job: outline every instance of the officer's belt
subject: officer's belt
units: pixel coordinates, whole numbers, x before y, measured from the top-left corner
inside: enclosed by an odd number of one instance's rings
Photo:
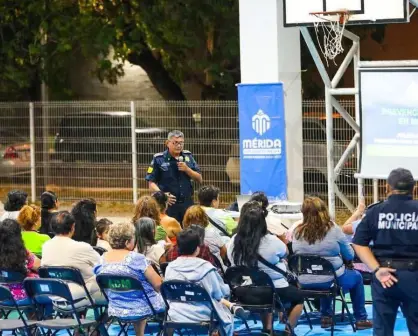
[[[392,268],[397,270],[401,270],[418,271],[418,260],[399,259],[383,258],[379,258],[378,260],[381,267],[385,267]]]

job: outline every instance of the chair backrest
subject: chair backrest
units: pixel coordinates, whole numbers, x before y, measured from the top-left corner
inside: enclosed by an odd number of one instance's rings
[[[103,254],[108,251],[104,248],[97,246],[93,246],[93,248],[99,255],[103,255]]]
[[[244,266],[234,266],[227,269],[225,273],[225,280],[231,288],[238,287],[236,286],[241,286],[246,283],[246,284],[250,284],[254,286],[262,286],[271,287],[274,291],[274,285],[270,277],[264,272],[258,269]]]
[[[76,283],[82,286],[85,286],[85,283],[80,271],[81,270],[71,267],[49,266],[44,266],[38,269],[38,273],[41,278],[46,278],[59,279]]]
[[[65,281],[58,279],[30,278],[26,278],[23,283],[25,290],[28,296],[34,300],[35,302],[39,302],[39,298],[52,296],[65,299],[67,301],[71,304],[73,304],[73,299],[68,285]]]
[[[9,283],[7,284],[14,283],[22,283],[26,276],[19,272],[6,270],[0,270],[0,283]]]
[[[290,257],[288,261],[288,265],[291,271],[295,273],[297,276],[304,275],[309,275],[334,276],[335,280],[337,279],[335,271],[333,266],[331,262],[323,257],[317,255],[303,254],[297,254]]]
[[[146,300],[154,315],[156,315],[156,312],[140,280],[129,276],[125,276],[104,274],[100,274],[96,276],[96,280],[102,292],[105,296],[109,302],[109,298],[105,290],[122,293],[131,292],[142,292]]]
[[[211,298],[206,290],[198,284],[187,281],[177,280],[164,281],[161,287],[161,292],[163,297],[165,301],[178,302],[212,302]]]

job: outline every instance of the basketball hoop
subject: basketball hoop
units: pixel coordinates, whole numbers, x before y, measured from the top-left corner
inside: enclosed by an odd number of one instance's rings
[[[336,65],[335,58],[344,51],[342,44],[342,39],[345,26],[348,21],[350,17],[350,11],[343,9],[342,10],[325,12],[313,12],[309,14],[313,15],[321,20],[314,23],[315,30],[317,38],[321,51],[325,58],[328,66],[328,60],[332,60]],[[323,33],[323,43],[320,42],[319,35],[320,31],[324,32]]]

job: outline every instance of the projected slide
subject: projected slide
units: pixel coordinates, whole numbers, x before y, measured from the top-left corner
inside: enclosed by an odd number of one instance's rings
[[[415,177],[418,178],[418,69],[376,69],[360,71],[361,126],[362,132],[361,157],[360,176],[367,178],[386,178],[392,169],[400,167],[410,169]]]

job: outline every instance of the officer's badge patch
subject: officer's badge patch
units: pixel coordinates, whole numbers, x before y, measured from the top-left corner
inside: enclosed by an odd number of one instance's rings
[[[186,156],[185,159],[186,162],[190,162],[190,158]]]
[[[149,174],[153,172],[153,167],[149,167],[147,171],[148,175]]]

